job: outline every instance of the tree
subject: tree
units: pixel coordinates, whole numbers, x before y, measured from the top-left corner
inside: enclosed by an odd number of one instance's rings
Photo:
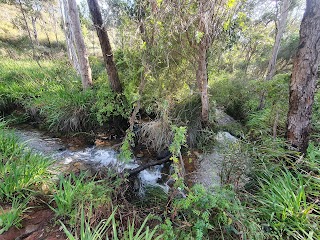
[[[67,0],[60,0],[60,5],[61,13],[63,21],[63,29],[65,36],[67,51],[68,56],[71,63],[76,71],[79,75],[81,74],[80,70],[80,66],[76,52],[74,42],[74,37],[71,25],[69,13]]]
[[[25,9],[23,7],[23,2],[22,4],[21,0],[18,0],[18,4],[22,15],[23,17],[23,22],[24,20],[25,27],[27,31],[30,42],[30,44],[32,49],[33,55],[33,59],[35,59],[38,63],[39,65],[37,54],[36,56],[36,52],[33,41],[31,34],[31,33],[28,23]]]
[[[68,11],[70,18],[71,25],[71,29],[73,34],[76,48],[77,52],[78,59],[80,67],[80,71],[82,82],[83,89],[86,89],[91,87],[92,86],[92,82],[91,69],[89,63],[87,50],[84,41],[83,36],[81,31],[79,15],[76,2],[75,0],[68,0],[67,4],[63,6],[68,7]]]
[[[274,76],[276,72],[276,66],[277,58],[280,47],[281,40],[284,33],[288,16],[291,0],[283,0],[280,4],[280,12],[278,15],[278,5],[277,8],[277,19],[275,19],[275,30],[276,32],[275,37],[275,41],[273,47],[271,56],[269,60],[266,76],[265,80],[267,81],[271,80]],[[261,95],[260,99],[260,103],[258,109],[263,109],[265,105],[265,98],[266,92],[264,91]]]
[[[294,60],[293,70],[290,85],[289,108],[287,120],[287,138],[289,142],[301,152],[305,152],[308,146],[309,135],[311,126],[312,106],[313,106],[315,90],[320,57],[320,0],[307,0],[305,13],[300,26],[300,41],[297,53]]]
[[[196,15],[190,18],[193,28],[195,38],[191,40],[189,31],[190,29],[186,30],[188,41],[191,47],[195,48],[195,56],[197,68],[196,71],[196,79],[199,92],[200,92],[202,109],[201,114],[202,123],[206,126],[209,122],[209,107],[208,84],[208,71],[207,66],[208,62],[207,60],[208,52],[214,41],[216,41],[222,35],[224,30],[227,29],[231,22],[231,17],[236,11],[237,1],[230,1],[203,0],[199,1],[196,1],[197,7]]]
[[[122,88],[121,83],[119,79],[118,72],[113,58],[113,54],[112,50],[107,31],[103,23],[102,17],[99,5],[97,0],[87,0],[92,19],[94,25],[98,36],[105,64],[110,84],[113,91],[116,92],[120,93],[122,92]]]

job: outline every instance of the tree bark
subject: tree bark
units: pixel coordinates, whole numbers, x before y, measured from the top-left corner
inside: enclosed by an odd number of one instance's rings
[[[196,74],[198,88],[200,93],[201,99],[201,118],[202,122],[204,125],[208,125],[209,121],[209,109],[208,88],[208,84],[207,63],[207,48],[201,44],[198,49],[198,66]]]
[[[76,2],[75,0],[68,0],[68,7],[71,24],[74,36],[75,45],[77,50],[78,60],[79,60],[81,76],[83,89],[87,89],[91,87],[92,86],[92,82],[91,69],[89,63],[87,50],[84,41],[81,30],[80,24],[80,20]]]
[[[308,146],[309,135],[311,126],[312,106],[313,106],[315,89],[316,87],[317,73],[319,65],[320,41],[320,0],[307,0],[305,13],[300,28],[300,41],[297,53],[294,60],[293,70],[290,85],[289,108],[287,122],[287,138],[289,142],[301,152],[305,152]]]
[[[109,80],[112,90],[115,92],[121,93],[122,91],[122,87],[119,78],[117,69],[114,61],[113,56],[111,45],[109,39],[106,28],[104,27],[101,12],[97,0],[87,0],[93,23],[95,27],[99,40],[101,47],[102,52]]]
[[[79,75],[81,75],[80,68],[80,66],[76,52],[74,44],[74,37],[72,32],[70,20],[69,15],[68,5],[67,0],[61,0],[59,1],[60,5],[61,13],[63,21],[63,28],[65,36],[67,52],[69,59],[74,68]]]
[[[281,43],[281,40],[285,30],[291,0],[283,0],[280,11],[280,17],[278,21],[276,21],[276,35],[271,57],[269,60],[267,72],[265,80],[267,81],[271,80],[274,76],[276,72],[276,66],[277,58]],[[265,91],[261,94],[260,99],[260,103],[258,109],[262,110],[265,106],[265,98],[266,93]]]

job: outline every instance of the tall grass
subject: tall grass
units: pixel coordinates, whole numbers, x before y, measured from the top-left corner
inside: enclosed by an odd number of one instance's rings
[[[8,230],[12,226],[20,227],[20,223],[23,215],[29,208],[28,204],[31,197],[33,197],[41,192],[41,186],[48,185],[48,182],[52,181],[50,171],[49,173],[49,168],[52,163],[50,159],[33,152],[18,141],[18,139],[12,131],[6,128],[6,123],[0,120],[0,201],[4,203],[10,203],[11,207],[8,211],[0,208],[0,234]]]
[[[29,210],[29,206],[28,208],[27,205],[30,199],[26,199],[22,200],[17,197],[12,198],[12,202],[11,206],[9,210],[4,210],[4,209],[0,207],[0,235],[6,231],[7,231],[13,226],[17,227],[21,227],[22,216],[25,212]]]
[[[28,196],[30,191],[36,190],[38,186],[46,182],[50,179],[50,174],[48,169],[52,162],[50,159],[38,154],[34,153],[30,150],[26,149],[24,145],[19,143],[17,138],[14,133],[5,128],[3,122],[0,127],[0,154],[1,158],[0,171],[0,199],[3,201],[11,201],[12,198],[18,194]]]
[[[297,239],[304,239],[310,236],[318,236],[319,232],[313,223],[317,218],[314,212],[315,206],[307,201],[306,186],[308,183],[303,180],[302,176],[293,174],[287,170],[282,170],[279,174],[275,175],[270,173],[267,175],[260,178],[260,190],[256,198],[259,204],[257,210],[261,218],[267,222],[263,223],[268,226],[280,236],[291,237]]]
[[[156,227],[151,230],[147,224],[150,219],[150,215],[144,220],[140,227],[141,228],[136,228],[133,219],[132,223],[128,222],[127,230],[124,232],[118,228],[118,225],[115,216],[116,210],[113,211],[107,219],[100,221],[96,227],[92,227],[89,221],[86,217],[82,207],[81,214],[80,229],[79,233],[74,234],[60,221],[64,231],[70,240],[98,240],[109,239],[109,235],[112,235],[111,239],[116,240],[122,239],[123,240],[157,240],[162,239],[163,236],[161,234],[157,233],[158,227]]]
[[[77,176],[73,173],[65,177],[60,175],[58,185],[54,187],[53,201],[52,208],[58,217],[68,220],[71,225],[75,225],[77,222],[79,206],[90,204],[94,207],[99,207],[103,205],[108,205],[111,201],[111,196],[112,186],[116,188],[117,182],[111,183],[108,185],[106,181],[101,180],[96,182],[93,178],[88,177],[86,173],[84,172]]]

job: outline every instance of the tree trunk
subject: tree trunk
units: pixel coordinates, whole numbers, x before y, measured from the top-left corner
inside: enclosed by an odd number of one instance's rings
[[[201,118],[202,122],[204,125],[208,125],[209,121],[209,110],[208,89],[208,85],[207,64],[207,48],[201,44],[198,49],[198,68],[196,73],[197,83],[201,98],[201,106],[202,104],[201,113]]]
[[[59,2],[60,4],[61,14],[63,21],[63,30],[65,35],[66,45],[68,57],[71,63],[78,74],[81,75],[79,61],[75,50],[74,43],[73,39],[74,39],[71,27],[69,15],[68,5],[67,0],[60,0]]]
[[[294,60],[293,70],[290,85],[289,109],[287,121],[287,137],[290,143],[300,151],[305,152],[308,146],[308,141],[311,125],[312,108],[314,100],[314,95],[316,86],[317,74],[319,64],[320,46],[320,0],[307,0],[307,4],[304,16],[300,28],[300,41],[297,53]]]
[[[107,32],[104,26],[103,27],[103,22],[101,13],[97,0],[87,0],[87,1],[90,11],[93,23],[97,32],[105,64],[110,84],[113,91],[120,93],[122,92],[122,87],[119,78],[118,73],[113,57],[112,49],[111,46]]]
[[[38,65],[40,66],[39,62],[38,61],[38,57],[37,57],[34,45],[32,38],[32,37],[29,26],[27,20],[27,18],[25,14],[25,10],[23,8],[21,0],[18,1],[21,13],[23,17],[23,20],[25,24],[30,42],[31,47],[32,49],[33,55],[33,59],[37,61]]]
[[[78,60],[79,60],[81,76],[83,89],[86,89],[91,87],[92,86],[92,82],[91,69],[89,63],[87,50],[84,41],[81,30],[80,23],[79,15],[77,7],[76,2],[75,0],[68,0],[68,6],[69,14],[71,22],[71,27],[73,31],[75,44],[77,52]]]
[[[39,45],[38,35],[37,31],[36,24],[37,17],[31,16],[32,23],[33,29],[33,33],[35,42],[38,47]]]
[[[280,47],[282,37],[284,33],[288,16],[289,9],[291,0],[283,0],[280,11],[280,17],[276,24],[276,35],[271,57],[269,61],[267,72],[265,80],[267,81],[271,80],[274,76],[276,72],[276,66],[277,58]],[[262,110],[265,106],[265,97],[266,93],[265,91],[261,94],[260,99],[260,103],[258,109]]]

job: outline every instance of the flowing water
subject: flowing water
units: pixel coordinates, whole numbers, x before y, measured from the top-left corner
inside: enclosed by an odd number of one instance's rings
[[[118,160],[118,152],[111,147],[94,146],[96,145],[83,147],[75,150],[69,147],[59,138],[49,137],[44,133],[36,129],[28,127],[17,129],[15,129],[16,135],[30,148],[47,156],[49,156],[64,164],[71,164],[74,162],[83,162],[91,164],[95,166],[104,166],[113,168],[120,172],[126,169],[133,169],[139,166],[139,162],[135,158],[126,163],[124,163]],[[163,165],[158,165],[142,171],[138,174],[136,183],[139,193],[143,194],[146,187],[151,186],[161,187],[166,192],[168,192],[169,188],[165,183],[160,183],[162,176]]]

